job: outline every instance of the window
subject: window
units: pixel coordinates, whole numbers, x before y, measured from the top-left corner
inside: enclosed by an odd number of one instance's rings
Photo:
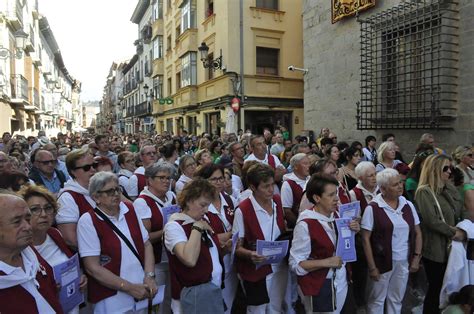
[[[172,47],[172,41],[171,36],[170,34],[167,38],[167,52],[170,51],[171,51]]]
[[[171,117],[170,119],[166,119],[166,128],[168,132],[173,133],[173,120]]]
[[[181,7],[181,33],[190,28],[196,28],[196,1],[194,0],[185,0],[182,6]]]
[[[278,75],[279,53],[279,49],[257,47],[257,60],[256,64],[257,68],[256,70],[257,74],[274,75]]]
[[[278,0],[256,0],[256,7],[261,8],[274,10],[278,10]]]
[[[154,98],[157,99],[163,98],[163,77],[161,76],[159,76],[153,79],[153,90]]]
[[[183,87],[191,85],[196,85],[197,79],[197,53],[195,52],[190,52],[186,54],[181,58],[182,65],[181,69],[181,87]]]
[[[206,80],[210,80],[214,78],[214,69],[211,67],[209,67],[205,69],[206,76]],[[214,53],[209,53],[208,56],[208,60],[212,61],[214,59],[213,54]]]
[[[175,29],[175,41],[177,42],[179,37],[182,32],[181,27],[181,25],[177,25]]]
[[[172,81],[171,77],[167,79],[167,95],[168,97],[172,95]]]
[[[163,57],[163,36],[159,35],[153,40],[153,59],[159,59]]]
[[[206,18],[214,14],[214,0],[206,0],[206,4],[205,17]]]
[[[191,134],[197,134],[197,117],[195,116],[193,117],[189,117],[187,118],[188,122],[188,132]]]
[[[453,115],[456,104],[457,92],[455,87],[458,79],[457,53],[454,47],[458,36],[455,25],[457,21],[455,16],[457,4],[451,0],[434,0],[429,4],[418,6],[413,3],[403,3],[396,7],[361,21],[361,96],[357,111],[357,129],[411,129],[442,128],[449,127],[449,117]]]
[[[176,75],[176,91],[177,91],[182,87],[181,72],[177,72]]]
[[[152,7],[152,17],[153,21],[164,18],[163,17],[163,0],[154,0]]]

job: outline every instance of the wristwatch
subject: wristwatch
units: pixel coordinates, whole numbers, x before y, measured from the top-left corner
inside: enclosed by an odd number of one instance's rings
[[[155,273],[153,272],[147,272],[145,275],[146,277],[155,278]]]
[[[196,230],[202,234],[202,232],[203,234],[205,230],[197,226],[193,225],[192,228],[192,229]]]

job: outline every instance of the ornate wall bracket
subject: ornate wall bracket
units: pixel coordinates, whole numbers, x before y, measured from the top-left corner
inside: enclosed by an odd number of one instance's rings
[[[331,8],[332,18],[332,23],[335,23],[344,18],[355,15],[359,11],[363,11],[375,6],[376,0],[332,0]]]

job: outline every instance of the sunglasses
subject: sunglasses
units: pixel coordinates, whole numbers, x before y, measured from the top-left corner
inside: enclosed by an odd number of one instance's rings
[[[82,166],[73,168],[75,169],[73,170],[77,170],[81,169],[86,172],[87,172],[91,170],[91,168],[98,169],[96,168],[100,165],[97,163],[92,163],[94,164],[89,164]]]
[[[105,194],[110,197],[113,196],[120,194],[122,191],[120,187],[114,187],[116,188],[107,189],[109,190],[98,191],[98,193],[102,193]]]
[[[444,166],[442,170],[443,172],[447,172],[448,170],[452,172],[452,169],[454,169],[450,166]]]

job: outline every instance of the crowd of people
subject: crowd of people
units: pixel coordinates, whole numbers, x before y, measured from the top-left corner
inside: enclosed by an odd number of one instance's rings
[[[32,313],[62,312],[52,268],[79,253],[81,260],[80,289],[87,295],[86,302],[69,312],[120,313],[134,311],[137,300],[154,299],[160,288],[164,287],[164,297],[158,306],[148,305],[159,313],[372,313],[402,313],[402,307],[417,307],[425,313],[473,313],[474,306],[474,147],[460,145],[452,153],[436,147],[433,134],[422,134],[414,156],[403,156],[394,134],[384,134],[378,146],[376,136],[367,136],[364,143],[338,141],[336,134],[325,127],[315,140],[300,135],[292,138],[284,127],[272,132],[268,129],[257,135],[241,130],[236,134],[194,136],[184,130],[177,136],[167,132],[157,135],[136,134],[116,135],[61,134],[48,139],[43,132],[26,138],[3,133],[0,149],[0,313],[17,313],[19,308]],[[336,252],[341,231],[336,226],[340,205],[359,201],[360,213],[350,219],[349,230],[355,234],[356,262],[346,262]],[[257,241],[289,241],[288,255],[272,264],[265,263],[267,256],[257,252]],[[406,305],[408,292],[417,300]]]

